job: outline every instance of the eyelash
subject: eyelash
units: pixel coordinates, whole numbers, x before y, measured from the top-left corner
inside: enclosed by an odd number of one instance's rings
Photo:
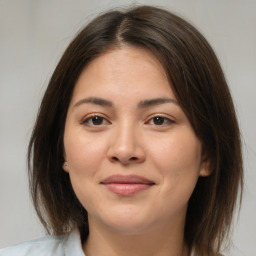
[[[104,125],[109,124],[111,124],[107,119],[99,114],[94,114],[87,117],[81,121],[81,124],[88,126],[95,127]],[[161,115],[157,115],[152,117],[146,122],[146,124],[158,126],[164,126],[169,125],[175,123],[175,121],[171,119]],[[97,124],[93,123],[93,119],[94,118],[98,118],[99,123]],[[161,122],[157,124],[154,121]],[[94,120],[94,121],[98,121],[96,120]],[[152,122],[154,123],[151,123]]]
[[[169,125],[175,123],[175,121],[171,119],[161,115],[156,115],[152,117],[146,122],[149,123],[152,121],[153,123],[155,119],[155,122],[157,118],[159,122],[160,120],[160,124],[156,124],[156,123],[151,124],[151,125],[160,126],[164,126]]]
[[[107,122],[109,125],[110,123],[111,122],[107,121],[107,119],[99,114],[94,114],[92,115],[91,115],[82,120],[81,124],[88,126],[94,126],[92,127],[98,126],[100,126],[105,125],[101,123],[103,122]],[[93,118],[98,118],[101,120],[99,121],[103,121],[99,124],[95,124],[91,123],[91,124],[88,122],[93,122]]]

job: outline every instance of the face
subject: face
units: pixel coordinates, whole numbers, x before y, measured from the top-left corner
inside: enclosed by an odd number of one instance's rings
[[[128,47],[123,47],[105,53],[91,62],[84,70],[76,83],[66,119],[64,136],[65,158],[64,170],[69,173],[72,185],[76,195],[88,213],[89,225],[95,225],[127,233],[141,233],[151,229],[184,224],[187,204],[199,176],[205,176],[209,174],[207,164],[202,159],[201,144],[175,97],[162,67],[156,58],[150,53],[143,49]]]

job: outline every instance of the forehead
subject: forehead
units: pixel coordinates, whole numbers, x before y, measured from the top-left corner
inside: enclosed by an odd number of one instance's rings
[[[163,97],[165,93],[173,97],[172,90],[164,69],[160,62],[152,53],[145,49],[125,46],[120,48],[109,50],[93,60],[87,65],[79,77],[74,89],[73,98],[79,98],[86,94],[98,94],[89,96],[96,96],[100,95],[105,97],[111,94],[115,94],[119,97],[123,97],[127,96],[134,97],[135,94],[140,95],[144,94],[146,98],[148,93],[151,97],[153,93],[157,97]]]

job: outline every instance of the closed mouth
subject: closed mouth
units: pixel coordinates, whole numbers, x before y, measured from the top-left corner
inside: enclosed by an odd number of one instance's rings
[[[103,184],[142,184],[153,185],[156,184],[152,181],[140,176],[134,175],[114,175],[105,179],[100,183]]]
[[[152,187],[152,186],[156,184],[152,181],[140,176],[134,175],[113,175],[103,180],[100,184],[105,185],[108,190],[120,196],[130,196],[138,193],[139,192],[146,190]]]

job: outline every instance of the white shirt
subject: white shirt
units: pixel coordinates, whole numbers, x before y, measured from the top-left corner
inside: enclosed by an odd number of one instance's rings
[[[83,252],[82,247],[80,236],[78,229],[76,229],[70,233],[66,235],[58,236],[47,236],[43,238],[38,239],[26,242],[13,246],[7,247],[3,249],[0,249],[0,256],[86,256]]]
[[[58,236],[48,236],[38,239],[22,243],[17,245],[4,248],[0,250],[0,256],[87,256],[83,253],[79,230],[77,228],[70,233],[66,235]],[[194,256],[193,252],[191,256]]]

